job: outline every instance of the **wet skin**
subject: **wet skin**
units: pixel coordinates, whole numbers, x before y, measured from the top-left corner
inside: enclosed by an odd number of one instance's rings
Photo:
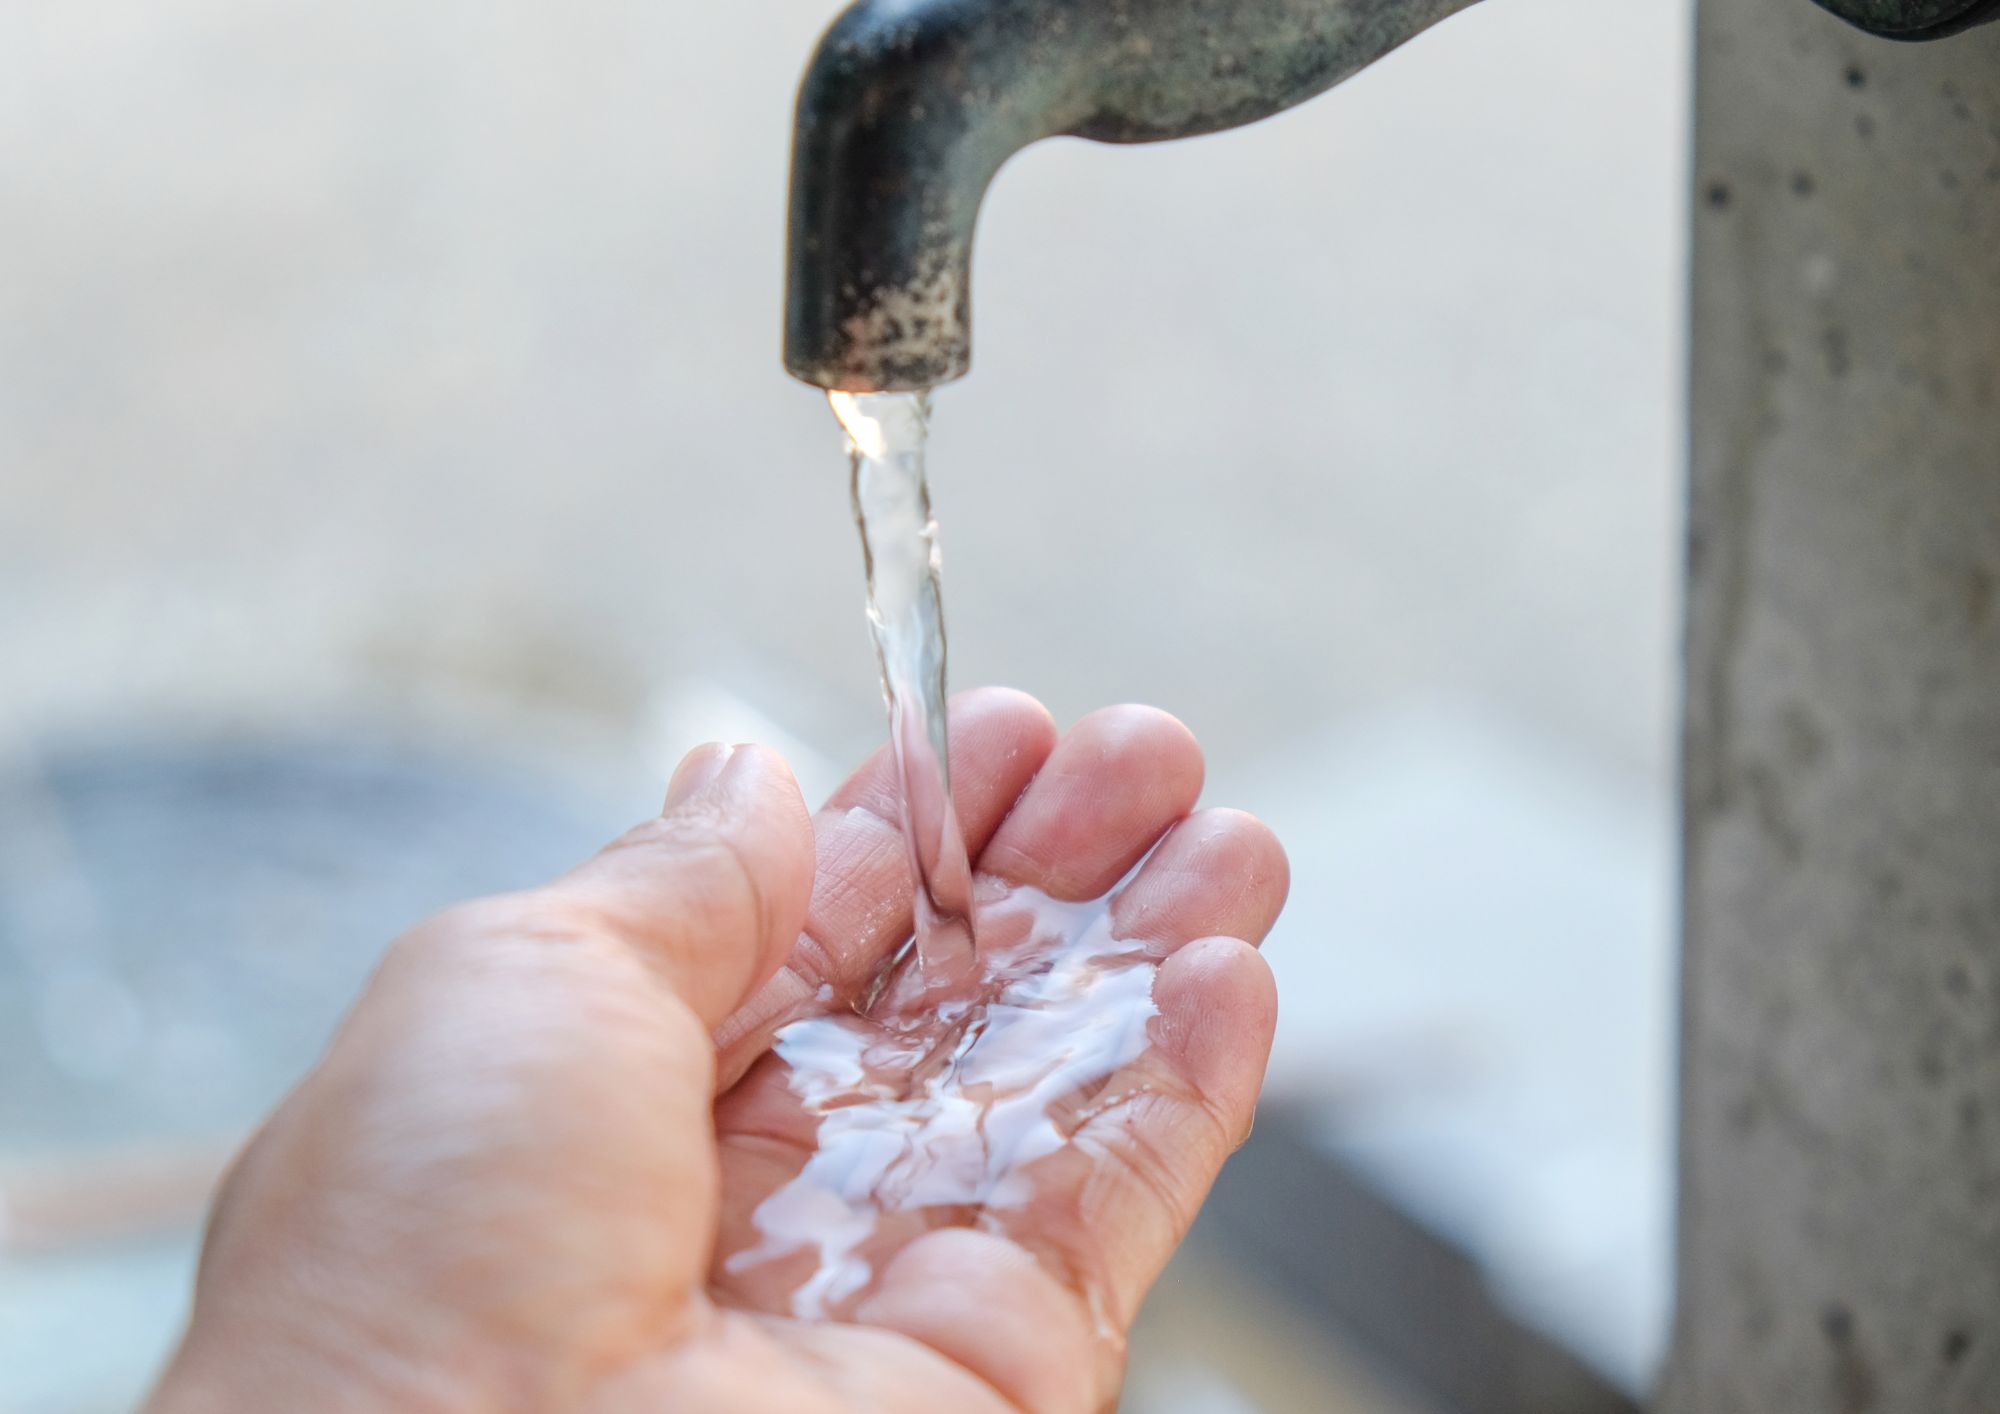
[[[321,1062],[246,1149],[217,1199],[189,1332],[150,1406],[158,1414],[210,1409],[713,1411],[1094,1411],[1116,1398],[1124,1332],[1231,1148],[1247,1134],[1276,1016],[1272,977],[1256,950],[1287,890],[1284,856],[1265,827],[1235,811],[1197,810],[1201,751],[1181,724],[1149,708],[1107,708],[1059,736],[1039,704],[992,689],[953,703],[953,789],[986,899],[1024,886],[1063,901],[1098,898],[1146,859],[1110,905],[1114,930],[1159,963],[1143,1043],[1000,1214],[962,1213],[959,1226],[912,1228],[838,1323],[783,1316],[797,1274],[727,1271],[725,1257],[753,1237],[758,1205],[808,1161],[815,1138],[771,1043],[781,1029],[819,1013],[850,1014],[910,932],[911,892],[886,755],[877,753],[810,819],[787,768],[763,748],[701,748],[677,771],[664,812],[550,886],[452,909],[399,940]]]

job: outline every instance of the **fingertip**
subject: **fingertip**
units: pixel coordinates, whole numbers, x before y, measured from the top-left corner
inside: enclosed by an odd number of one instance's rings
[[[1162,963],[1155,986],[1155,1000],[1163,1015],[1175,1017],[1179,1032],[1189,1039],[1205,1039],[1217,1031],[1228,1031],[1232,1040],[1268,1040],[1275,1027],[1278,999],[1275,976],[1263,954],[1246,940],[1218,934],[1190,942]]]
[[[1003,687],[988,687],[971,690],[954,699],[949,761],[955,799],[968,848],[975,858],[1056,747],[1060,733],[1052,715],[1042,703],[1027,693]]]
[[[811,823],[794,775],[780,754],[762,745],[698,747],[676,772],[670,808],[615,840],[591,859],[536,893],[536,897],[571,920],[566,927],[604,934],[643,953],[667,976],[678,993],[711,1028],[778,970],[803,925],[813,886],[815,846]]]
[[[1207,808],[1179,820],[1113,902],[1114,917],[1120,936],[1143,940],[1165,953],[1192,939],[1221,934],[1260,944],[1279,917],[1289,893],[1290,871],[1286,850],[1264,822],[1238,809]]]
[[[734,748],[719,742],[708,742],[694,748],[683,757],[669,781],[663,805],[663,813],[670,813],[715,783],[733,755]]]
[[[815,864],[815,844],[811,816],[792,768],[780,753],[761,744],[747,743],[735,745],[717,779],[716,788],[763,838],[757,852],[768,890],[758,981],[774,972],[795,941],[811,897]]]
[[[1167,711],[1147,704],[1125,703],[1098,709],[1078,720],[1069,736],[1113,761],[1152,767],[1184,790],[1190,807],[1198,796],[1205,776],[1205,754],[1195,734],[1182,720]]]
[[[1275,978],[1264,956],[1248,943],[1235,937],[1215,936],[1188,943],[1162,964],[1153,991],[1159,1014],[1155,1027],[1156,1042],[1174,1059],[1181,1074],[1229,1124],[1236,1140],[1246,1135],[1263,1080],[1275,1032],[1279,1004]]]
[[[725,790],[738,794],[748,802],[778,806],[802,820],[810,819],[801,790],[788,761],[774,749],[757,743],[741,743],[726,749],[729,753],[716,781]]]
[[[1092,711],[1062,736],[980,857],[979,869],[1016,883],[1028,884],[1063,899],[1095,898],[1118,881],[1159,839],[1194,807],[1202,786],[1204,764],[1199,744],[1183,722],[1156,708],[1128,705]]]
[[[954,721],[1004,722],[1027,735],[1044,735],[1052,745],[1058,732],[1054,717],[1040,700],[1025,691],[999,685],[985,685],[957,692],[950,698],[949,709]]]
[[[711,743],[695,749],[683,761],[669,787],[668,828],[692,829],[702,834],[737,838],[755,857],[762,870],[775,870],[783,883],[796,884],[809,892],[814,851],[811,816],[789,762],[773,748],[755,743]]]
[[[1260,818],[1246,811],[1229,807],[1215,807],[1200,812],[1200,818],[1214,821],[1218,834],[1228,837],[1233,858],[1227,864],[1254,886],[1259,899],[1269,911],[1270,922],[1274,922],[1289,897],[1291,874],[1288,852],[1274,831]],[[1261,941],[1261,933],[1246,940],[1254,944]]]
[[[954,695],[949,704],[949,762],[954,796],[969,838],[980,833],[978,821],[990,818],[994,824],[1055,745],[1058,733],[1053,717],[1037,699],[1015,689],[983,686]],[[898,806],[894,770],[886,745],[875,750],[825,802],[829,809],[863,808],[885,819],[897,819]]]

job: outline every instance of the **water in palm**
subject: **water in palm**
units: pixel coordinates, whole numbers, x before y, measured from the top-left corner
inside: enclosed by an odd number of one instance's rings
[[[832,403],[850,438],[853,501],[867,564],[868,614],[879,656],[906,839],[914,880],[914,946],[893,956],[873,986],[854,998],[825,997],[780,1030],[766,1060],[812,1139],[798,1168],[756,1206],[752,1232],[731,1242],[721,1270],[738,1298],[780,1314],[820,1320],[850,1317],[902,1247],[940,1227],[969,1227],[1030,1243],[1087,1179],[1089,1162],[1073,1141],[1094,1120],[1134,1097],[1120,1080],[1147,1051],[1159,952],[1113,928],[1112,895],[1074,902],[973,872],[950,792],[944,632],[937,535],[925,473],[928,400],[921,394],[834,395]],[[1093,1310],[1099,1305],[1092,1281],[1073,1273]]]

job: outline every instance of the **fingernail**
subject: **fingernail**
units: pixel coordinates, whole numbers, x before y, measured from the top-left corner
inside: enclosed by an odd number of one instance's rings
[[[694,749],[681,761],[669,783],[663,811],[671,812],[718,780],[735,753],[735,748],[719,743],[708,743]]]
[[[739,743],[726,749],[729,754],[719,772],[718,783],[721,790],[726,794],[754,791],[756,782],[761,780],[769,754],[752,743]]]

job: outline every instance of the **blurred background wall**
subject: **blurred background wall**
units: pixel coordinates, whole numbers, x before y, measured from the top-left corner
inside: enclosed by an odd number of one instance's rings
[[[60,1414],[125,1407],[180,1320],[201,1192],[218,1159],[306,1063],[388,936],[459,894],[531,882],[651,807],[673,758],[707,736],[774,740],[818,792],[881,734],[838,436],[821,402],[778,370],[780,251],[791,88],[829,3],[302,5],[271,0],[16,0],[0,20],[0,1085],[0,1410]],[[1182,715],[1209,744],[1212,798],[1269,815],[1294,852],[1295,905],[1271,946],[1287,999],[1272,1096],[1307,1141],[1475,1271],[1498,1305],[1627,1392],[1649,1381],[1663,1335],[1668,1263],[1673,719],[1681,520],[1686,0],[1489,0],[1323,99],[1251,130],[1147,150],[1049,143],[1001,175],[981,235],[978,371],[938,398],[932,482],[943,525],[955,680],[1024,686],[1068,719],[1107,700],[1148,699]],[[1221,1241],[1166,1288],[1137,1346],[1132,1407],[1151,1412],[1423,1408],[1395,1362],[1297,1304]]]
[[[1990,1109],[2000,1090],[2000,867],[2000,624],[1993,613],[2000,574],[2000,249],[2000,32],[1988,26],[1938,44],[1879,44],[1807,6],[1703,0],[1698,45],[1686,803],[1684,1048],[1678,1323],[1667,1411],[1865,1408],[1972,1414],[2000,1408],[2000,1136]]]

